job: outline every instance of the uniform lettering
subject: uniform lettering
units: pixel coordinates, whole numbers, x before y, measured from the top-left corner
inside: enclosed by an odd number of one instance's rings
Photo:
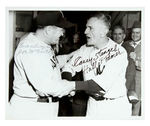
[[[105,64],[102,69],[101,71],[101,65],[99,63],[98,68],[96,68],[96,75],[101,75],[105,67]]]

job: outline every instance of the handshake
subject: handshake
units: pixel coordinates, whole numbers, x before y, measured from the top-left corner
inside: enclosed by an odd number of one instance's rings
[[[99,86],[96,82],[91,79],[92,80],[82,81],[75,81],[75,90],[70,92],[68,96],[73,96],[75,95],[75,91],[85,91],[85,93],[92,97],[96,100],[102,100],[103,97],[105,93],[105,90]],[[62,73],[62,78],[65,79],[69,80],[70,81],[72,80],[72,76],[71,73],[67,72],[63,72],[65,73]]]
[[[83,91],[90,96],[96,100],[103,100],[104,97],[103,97],[105,94],[105,90],[98,85],[95,81],[91,79],[92,80],[82,81],[71,81],[68,79],[66,80],[62,80],[59,82],[55,83],[54,87],[50,88],[52,89],[45,93],[43,93],[40,91],[36,91],[37,95],[41,97],[55,97],[57,100],[56,101],[60,98],[64,96],[73,96],[75,95],[75,91]],[[63,79],[65,79],[64,77]]]
[[[82,84],[82,82],[81,81],[77,81],[76,84],[76,90],[79,91],[83,91],[81,90],[85,91],[85,93],[93,98],[98,101],[98,100],[102,100],[105,98],[103,97],[105,93],[105,90],[100,87],[96,82],[92,80],[88,80],[86,85]],[[75,95],[75,90],[73,91],[71,91],[68,96],[70,97]],[[83,83],[85,83],[84,81]],[[83,85],[80,85],[81,84]]]

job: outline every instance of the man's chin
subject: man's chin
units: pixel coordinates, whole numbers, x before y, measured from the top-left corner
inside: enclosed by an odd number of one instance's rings
[[[137,42],[141,40],[142,39],[135,39],[132,41]]]
[[[119,41],[115,43],[120,44],[123,43]]]
[[[87,42],[86,46],[93,46],[95,45],[89,42]]]

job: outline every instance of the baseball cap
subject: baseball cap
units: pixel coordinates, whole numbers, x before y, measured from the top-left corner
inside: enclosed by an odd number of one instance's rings
[[[66,18],[64,18],[63,13],[60,11],[40,11],[37,16],[37,25],[40,26],[46,26],[53,25],[63,28],[69,28],[73,26],[74,26],[74,24],[66,20]]]
[[[136,20],[133,24],[132,28],[141,28],[141,22],[137,21]]]

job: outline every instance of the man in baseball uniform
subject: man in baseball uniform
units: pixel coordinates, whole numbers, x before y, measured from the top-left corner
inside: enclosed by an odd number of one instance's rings
[[[128,63],[127,54],[124,48],[107,37],[107,33],[109,32],[110,24],[110,17],[102,13],[98,13],[94,15],[87,21],[86,27],[85,34],[87,38],[87,44],[82,46],[80,49],[75,52],[73,56],[63,68],[63,72],[64,78],[70,78],[70,77],[75,75],[77,73],[75,72],[83,71],[84,81],[98,84],[101,88],[102,89],[96,92],[90,92],[86,91],[86,93],[90,95],[88,102],[87,111],[86,116],[92,118],[104,119],[117,118],[117,119],[121,118],[130,117],[131,115],[131,105],[128,100],[127,95],[127,91],[125,83],[126,81],[125,76],[126,70]],[[83,81],[78,81],[77,84],[83,84],[79,86],[85,88],[87,87],[86,83],[81,82]]]
[[[70,82],[61,79],[60,69],[57,58],[55,56],[54,51],[51,46],[51,45],[55,44],[59,44],[59,38],[65,33],[64,28],[72,26],[72,23],[66,21],[61,12],[52,11],[50,12],[39,12],[37,18],[37,22],[38,28],[35,33],[30,33],[25,37],[21,40],[15,52],[14,59],[14,78],[13,87],[14,93],[10,101],[10,109],[9,118],[12,119],[49,119],[57,117],[58,111],[58,101],[54,97],[58,96],[61,97],[69,94],[69,92],[75,88],[74,82]]]
[[[58,98],[69,94],[73,90],[80,90],[95,91],[100,90],[100,87],[95,83],[90,82],[87,86],[82,87],[76,82],[70,82],[66,80],[61,80],[61,74],[60,70],[61,64],[59,64],[58,60],[55,55],[54,51],[51,46],[59,43],[59,38],[65,33],[64,28],[72,27],[72,23],[69,22],[64,18],[62,13],[58,11],[44,11],[38,13],[37,19],[37,23],[38,27],[35,33],[30,33],[21,40],[15,52],[14,59],[14,78],[13,87],[14,93],[10,101],[9,112],[9,119],[52,119],[57,117],[58,113]]]

